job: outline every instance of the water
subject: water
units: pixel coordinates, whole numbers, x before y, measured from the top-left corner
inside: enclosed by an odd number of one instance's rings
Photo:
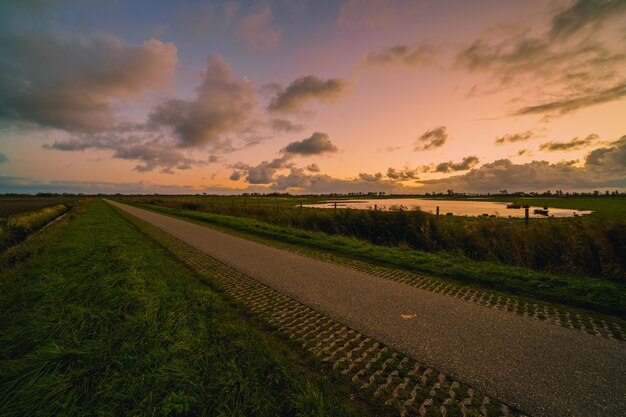
[[[336,200],[337,208],[368,209],[374,209],[375,204],[378,210],[388,210],[400,206],[408,210],[415,210],[419,209],[426,212],[436,213],[436,207],[439,206],[441,215],[452,213],[457,216],[482,216],[484,213],[490,216],[505,217],[516,217],[523,218],[525,214],[523,208],[515,209],[508,209],[505,202],[493,202],[469,200],[460,201],[446,200],[437,200],[410,198],[408,199],[383,199],[361,200]],[[549,208],[549,216],[558,217],[573,217],[576,215],[590,215],[592,211],[555,208]],[[304,207],[319,208],[335,208],[335,200],[317,204],[304,205]],[[541,209],[544,207],[530,206],[530,217],[537,218],[545,218],[546,216],[538,214],[534,214],[534,209]]]

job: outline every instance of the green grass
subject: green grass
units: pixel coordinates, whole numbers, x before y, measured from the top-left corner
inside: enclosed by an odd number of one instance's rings
[[[5,219],[0,219],[0,253],[8,247],[25,239],[30,234],[40,229],[53,220],[69,210],[71,207],[68,205],[58,204],[60,205],[51,206],[29,211],[19,213],[11,216]]]
[[[407,246],[417,250],[438,253],[455,253],[477,261],[487,261],[533,269],[537,271],[577,276],[589,276],[608,279],[626,284],[626,223],[623,218],[616,217],[617,205],[605,211],[605,217],[595,217],[593,222],[584,217],[532,219],[528,224],[522,219],[445,216],[438,218],[434,215],[420,211],[398,209],[389,211],[344,209],[332,210],[297,207],[297,198],[284,198],[274,207],[266,205],[263,198],[251,199],[240,197],[211,197],[145,196],[131,198],[126,200],[158,206],[253,219],[282,227],[358,238],[377,245],[396,246]],[[620,198],[599,198],[595,199],[613,203]]]
[[[376,265],[388,266],[506,292],[520,296],[577,307],[581,307],[621,317],[626,317],[626,284],[599,278],[544,273],[525,268],[517,267],[491,262],[472,261],[463,256],[447,253],[432,253],[416,250],[406,247],[395,247],[376,245],[358,239],[277,226],[245,218],[221,215],[142,204],[133,204],[140,207],[170,215],[182,217],[245,235],[259,237],[284,244],[324,251],[372,263]]]
[[[300,352],[295,354],[285,343],[252,325],[253,318],[246,317],[171,258],[165,250],[154,243],[99,199],[86,206],[77,218],[49,236],[46,249],[22,265],[0,272],[0,407],[3,416],[97,415],[106,416],[132,415],[137,416],[313,416],[369,414],[360,402],[348,402],[345,386],[328,384]]]
[[[514,198],[499,197],[490,199],[487,201],[514,202],[521,205],[544,206],[558,208],[580,210],[590,210],[594,212],[590,215],[586,215],[579,218],[584,221],[589,221],[624,220],[626,217],[626,197],[567,197],[555,198],[533,197],[522,198],[512,197]]]

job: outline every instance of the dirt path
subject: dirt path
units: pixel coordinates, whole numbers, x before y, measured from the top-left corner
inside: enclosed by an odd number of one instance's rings
[[[535,416],[626,416],[626,343],[576,331],[422,290],[236,237],[185,221],[117,203],[110,203],[156,226],[216,259],[366,335],[382,342],[426,364],[451,375]]]

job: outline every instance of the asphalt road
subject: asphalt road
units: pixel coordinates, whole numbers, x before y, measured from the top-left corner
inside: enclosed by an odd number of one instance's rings
[[[329,316],[434,368],[446,373],[534,416],[626,416],[626,343],[592,335],[442,295],[429,292],[333,264],[327,263],[230,235],[196,224],[114,202],[110,203],[156,226],[229,266]],[[415,316],[406,320],[402,315]]]

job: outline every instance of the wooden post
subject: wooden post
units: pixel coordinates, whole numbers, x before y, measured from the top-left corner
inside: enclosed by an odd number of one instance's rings
[[[336,213],[337,207],[337,202],[334,202],[334,209]]]
[[[438,205],[436,208],[436,221],[440,220],[439,219],[440,209]]]
[[[377,204],[375,204],[374,207],[374,211],[377,211]]]
[[[300,202],[300,214],[302,212],[303,204],[304,203]]]
[[[529,222],[529,209],[527,206],[525,209],[525,224],[527,225]]]

